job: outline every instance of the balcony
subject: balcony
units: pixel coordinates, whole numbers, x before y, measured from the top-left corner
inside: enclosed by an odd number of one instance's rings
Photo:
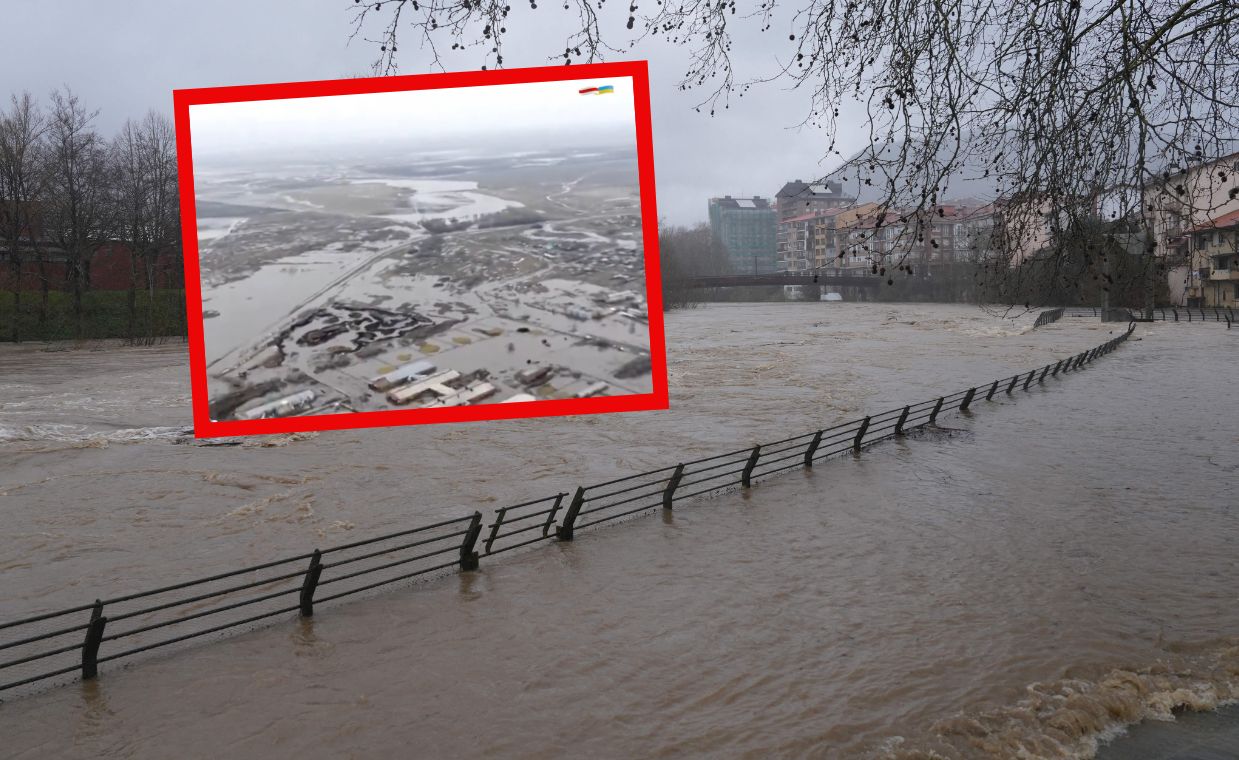
[[[1210,273],[1209,278],[1210,281],[1222,281],[1239,280],[1239,269],[1215,269]]]

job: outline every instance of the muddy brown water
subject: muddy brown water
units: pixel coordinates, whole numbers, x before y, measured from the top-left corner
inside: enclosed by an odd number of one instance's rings
[[[1220,381],[1233,376],[1239,333],[1224,326],[1157,324],[1079,374],[941,420],[942,428],[763,482],[746,494],[724,494],[513,555],[484,559],[481,569],[322,608],[312,621],[282,620],[267,628],[103,670],[100,680],[18,695],[0,706],[1,755],[17,757],[306,756],[883,757],[1088,757],[1130,723],[1163,717],[1180,704],[1205,711],[1239,697],[1239,557],[1232,488],[1239,474],[1239,424]],[[32,347],[0,346],[0,619],[36,613],[524,499],[824,426],[1060,359],[1103,342],[1116,327],[1072,319],[1030,332],[1031,316],[1009,323],[975,309],[937,305],[757,304],[713,307],[670,315],[667,325],[672,410],[661,412],[356,431],[250,439],[240,446],[203,446],[186,437],[188,392],[181,347],[47,353]]]

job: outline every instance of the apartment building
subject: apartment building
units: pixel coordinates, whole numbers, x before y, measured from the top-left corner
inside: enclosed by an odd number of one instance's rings
[[[807,183],[798,179],[787,183],[776,193],[776,205],[780,222],[826,210],[846,208],[855,204],[856,198],[845,193],[841,183],[830,181]]]
[[[993,247],[992,237],[996,226],[1001,224],[1001,205],[974,199],[962,199],[947,202],[930,210],[920,212],[888,210],[881,216],[876,203],[857,208],[856,213],[836,216],[834,233],[837,259],[842,267],[868,267],[881,260],[905,262],[926,267],[975,260],[986,255]]]
[[[1168,174],[1161,183],[1147,186],[1144,192],[1144,203],[1152,214],[1152,230],[1157,246],[1157,254],[1166,258],[1167,276],[1171,302],[1180,305],[1198,305],[1224,294],[1225,288],[1215,285],[1212,272],[1220,270],[1213,265],[1213,252],[1224,251],[1234,213],[1239,212],[1239,151]]]
[[[1208,223],[1192,229],[1188,233],[1194,271],[1185,293],[1186,306],[1223,306],[1239,308],[1239,209],[1212,220]]]
[[[737,273],[751,273],[758,274],[776,271],[779,267],[776,244],[776,211],[768,199],[755,196],[748,198],[736,198],[725,196],[721,198],[711,198],[708,203],[709,217],[712,233],[726,247],[733,271]]]

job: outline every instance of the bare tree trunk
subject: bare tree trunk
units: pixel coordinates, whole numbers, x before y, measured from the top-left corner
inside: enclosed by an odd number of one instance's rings
[[[38,319],[39,333],[42,340],[48,340],[47,323],[50,296],[49,291],[49,278],[47,274],[46,261],[42,255],[37,255],[41,295]]]
[[[127,332],[130,343],[136,343],[137,339],[137,332],[136,317],[137,305],[136,300],[138,280],[138,273],[134,258],[130,255],[130,280],[127,299],[128,323]]]
[[[115,212],[113,194],[109,179],[108,150],[92,124],[98,111],[88,111],[71,91],[52,93],[52,110],[49,131],[49,217],[48,228],[67,257],[66,280],[72,292],[75,336],[81,339],[85,334],[83,296],[89,285],[89,269],[93,255],[112,235]]]

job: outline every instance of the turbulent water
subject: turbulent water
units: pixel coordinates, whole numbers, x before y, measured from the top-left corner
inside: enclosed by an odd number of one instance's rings
[[[1239,699],[1239,560],[1233,490],[1239,471],[1239,423],[1228,400],[1239,334],[1223,325],[1155,323],[1086,370],[940,420],[941,428],[764,482],[747,494],[728,494],[516,554],[484,560],[481,570],[322,609],[321,614],[105,671],[97,682],[59,687],[0,704],[4,752],[17,757],[341,755],[675,757],[1089,757],[1132,722],[1169,718],[1178,707],[1205,710]],[[191,438],[184,347],[73,351],[0,345],[0,620],[207,574],[471,510],[492,508],[684,459],[792,435],[1044,364],[1102,343],[1116,327],[1071,319],[1032,332],[1030,315],[1012,321],[966,307],[836,304],[718,305],[668,316],[671,411],[385,429],[215,441]]]

